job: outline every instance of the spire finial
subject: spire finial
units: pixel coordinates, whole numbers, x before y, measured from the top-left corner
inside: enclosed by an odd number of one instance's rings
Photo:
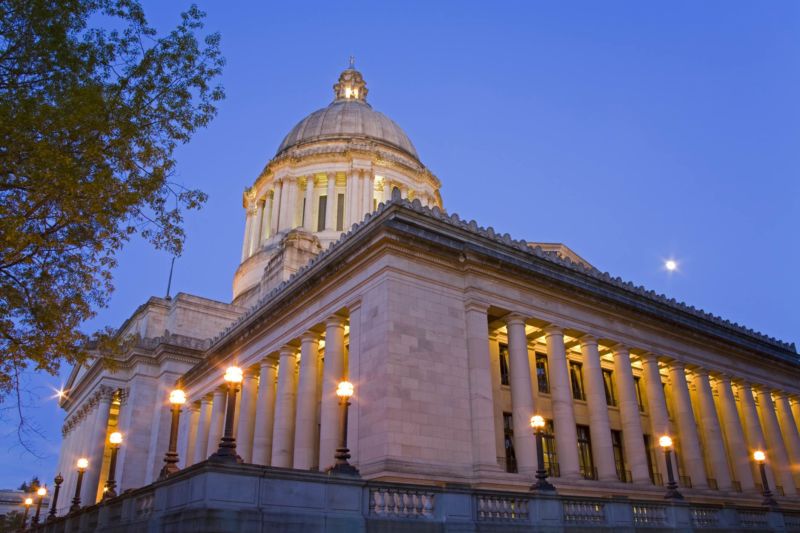
[[[349,60],[349,69],[354,70],[355,70],[355,57],[352,55],[350,55]]]
[[[346,100],[362,102],[366,103],[367,90],[365,82],[361,73],[355,69],[355,57],[351,55],[349,58],[349,67],[340,74],[338,82],[333,86],[336,101]]]

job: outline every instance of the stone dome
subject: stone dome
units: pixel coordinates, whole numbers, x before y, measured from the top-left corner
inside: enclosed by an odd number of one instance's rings
[[[352,66],[341,74],[338,83],[334,85],[335,99],[330,105],[312,113],[298,123],[283,140],[276,152],[276,156],[292,147],[315,141],[344,140],[362,138],[377,142],[407,153],[415,159],[420,160],[416,150],[405,132],[393,121],[383,114],[373,109],[366,101],[367,89],[361,73]]]

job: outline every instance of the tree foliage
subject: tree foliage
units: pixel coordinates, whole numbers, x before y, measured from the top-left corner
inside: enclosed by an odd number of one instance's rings
[[[86,360],[88,338],[78,327],[106,303],[113,287],[111,273],[119,250],[136,232],[171,254],[180,254],[183,240],[182,212],[200,207],[206,196],[200,191],[187,189],[174,182],[176,147],[211,120],[224,93],[217,83],[223,63],[217,34],[202,35],[204,14],[192,5],[174,29],[162,35],[149,25],[138,0],[0,0],[0,353],[0,401],[19,388],[19,375],[26,367],[56,373],[62,360],[74,363]]]

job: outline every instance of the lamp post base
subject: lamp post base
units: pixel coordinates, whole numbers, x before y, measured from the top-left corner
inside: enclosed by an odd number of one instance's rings
[[[684,498],[682,494],[674,487],[668,487],[666,493],[664,497],[666,499],[683,500]]]
[[[764,494],[763,495],[762,506],[770,508],[777,508],[778,506],[777,502],[773,497],[771,493],[766,493]]]
[[[535,492],[555,492],[556,489],[554,485],[550,483],[545,479],[541,479],[537,477],[536,482],[530,487],[530,491]]]
[[[235,438],[231,437],[223,437],[218,450],[208,458],[208,461],[215,463],[243,464],[243,461],[240,456],[236,453]]]
[[[350,464],[349,464],[348,460],[350,456],[348,448],[338,448],[335,456],[336,460],[335,464],[327,470],[328,474],[340,476],[360,477],[360,474],[357,468]]]

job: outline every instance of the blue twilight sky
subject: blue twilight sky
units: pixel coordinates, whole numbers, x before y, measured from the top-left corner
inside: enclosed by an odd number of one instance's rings
[[[800,341],[798,222],[800,192],[800,3],[792,1],[748,2],[591,2],[338,2],[200,2],[210,30],[221,32],[227,64],[222,81],[228,94],[215,121],[178,152],[180,181],[210,194],[207,206],[187,219],[186,254],[176,262],[173,289],[227,301],[240,254],[244,223],[241,197],[296,121],[332,101],[332,86],[352,53],[370,88],[369,102],[401,125],[413,140],[424,163],[441,179],[445,208],[520,239],[564,242],[597,267],[786,341]],[[0,488],[15,486],[34,474],[53,478],[63,417],[50,395],[69,372],[59,377],[29,376],[29,415],[43,435],[30,438],[41,458],[32,457],[16,443],[13,409],[0,410]],[[170,258],[136,240],[121,254],[112,303],[85,327],[117,326],[151,295],[164,295]],[[146,1],[144,5],[151,21],[163,31],[175,25],[187,2]],[[679,271],[668,275],[662,264],[668,257],[678,260]]]

